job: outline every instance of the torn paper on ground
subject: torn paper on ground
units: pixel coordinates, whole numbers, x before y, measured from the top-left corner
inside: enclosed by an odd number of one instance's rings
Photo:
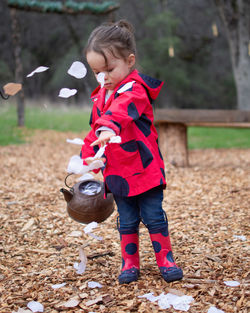
[[[224,284],[231,287],[236,287],[240,285],[241,284],[237,281],[224,281]]]
[[[69,139],[65,140],[69,143],[70,143],[78,145],[83,145],[84,143],[84,141],[82,139],[78,138],[73,138],[75,139]]]
[[[63,283],[59,284],[55,284],[51,286],[53,289],[58,289],[63,287],[67,284],[66,283]]]
[[[241,239],[239,240],[246,241],[246,236],[242,235],[234,235],[234,238]]]
[[[36,73],[44,72],[45,71],[49,69],[49,67],[41,66],[37,68],[36,69],[26,76],[26,77],[30,77],[34,75]]]
[[[74,62],[73,62],[71,66],[67,72],[69,75],[73,76],[78,79],[81,79],[85,77],[87,73],[87,70],[85,66],[82,62],[76,61]]]
[[[184,295],[185,296],[179,296],[169,293],[167,294],[163,293],[156,297],[152,294],[154,293],[150,293],[138,297],[142,298],[144,297],[148,299],[149,301],[154,302],[158,301],[158,304],[161,309],[166,309],[171,308],[172,305],[174,309],[181,311],[188,311],[190,307],[190,302],[194,301],[193,297]]]
[[[59,91],[59,95],[57,96],[64,98],[68,98],[75,95],[77,92],[77,90],[75,89],[63,88]]]
[[[207,313],[226,313],[224,311],[220,310],[213,306],[211,307],[210,307]]]
[[[36,301],[30,301],[29,303],[28,301],[27,307],[33,312],[43,312],[44,310],[44,306],[40,303]]]
[[[100,283],[93,281],[89,281],[88,283],[88,287],[91,288],[102,288],[103,287]]]

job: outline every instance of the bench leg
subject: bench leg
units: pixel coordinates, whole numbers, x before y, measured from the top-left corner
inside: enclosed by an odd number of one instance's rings
[[[164,159],[165,160],[178,167],[188,167],[188,159],[187,136],[187,126],[183,124],[179,123],[160,123],[158,127],[160,149]]]

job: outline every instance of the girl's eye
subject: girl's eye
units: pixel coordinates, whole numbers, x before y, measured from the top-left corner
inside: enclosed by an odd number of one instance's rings
[[[108,69],[108,72],[112,72],[113,71],[113,67],[112,69]]]

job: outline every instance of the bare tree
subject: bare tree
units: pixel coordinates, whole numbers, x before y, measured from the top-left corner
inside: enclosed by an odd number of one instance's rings
[[[249,49],[250,41],[250,0],[214,0],[226,30],[227,39],[229,44],[233,71],[234,74],[237,92],[237,103],[238,109],[246,110],[250,110],[250,53]]]

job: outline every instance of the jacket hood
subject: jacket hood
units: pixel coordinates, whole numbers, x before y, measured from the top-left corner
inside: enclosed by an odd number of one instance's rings
[[[129,75],[128,75],[122,83],[126,83],[127,80],[130,80],[128,81],[134,80],[142,84],[147,91],[148,94],[152,100],[155,100],[158,96],[163,85],[163,82],[159,80],[146,75],[141,73],[136,70],[135,70]]]
[[[161,89],[163,85],[163,82],[159,80],[146,75],[141,73],[136,70],[134,70],[115,88],[114,92],[115,92],[124,85],[129,82],[134,81],[135,81],[143,85],[147,92],[149,97],[153,100],[155,100],[158,96]],[[91,97],[95,97],[95,96],[99,91],[101,89],[100,85],[92,92]]]

